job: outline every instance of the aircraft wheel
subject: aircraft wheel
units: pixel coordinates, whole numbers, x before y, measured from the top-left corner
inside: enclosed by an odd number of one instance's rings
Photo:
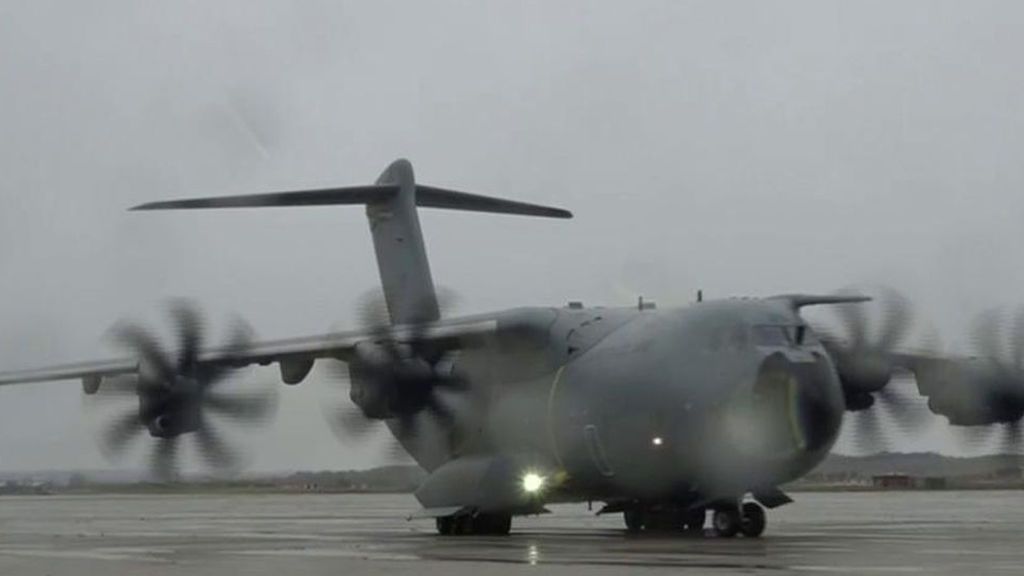
[[[452,535],[471,535],[475,533],[477,528],[475,520],[471,515],[465,514],[467,515],[458,516],[453,518],[453,522]]]
[[[454,534],[456,519],[451,516],[445,516],[435,518],[437,531],[441,535],[448,536]]]
[[[511,529],[512,519],[511,514],[506,514],[496,513],[494,514],[482,514],[473,519],[475,532],[479,534],[496,535],[508,535]]]
[[[741,519],[739,511],[733,507],[716,509],[712,517],[712,526],[717,536],[729,538],[734,537],[739,533],[741,526]]]
[[[694,535],[699,535],[703,534],[704,526],[706,522],[706,510],[702,508],[698,510],[693,510],[686,512],[685,520],[685,532]]]
[[[644,529],[645,521],[645,517],[644,510],[640,508],[632,508],[624,511],[623,514],[624,519],[627,530],[632,533],[638,533]]]
[[[753,538],[760,537],[763,533],[766,527],[766,514],[764,508],[758,504],[753,502],[748,502],[743,505],[742,510],[742,517],[740,525],[740,531],[744,536]]]
[[[665,532],[670,532],[679,530],[683,524],[681,517],[674,511],[668,510],[647,511],[644,517],[644,529],[648,531]]]

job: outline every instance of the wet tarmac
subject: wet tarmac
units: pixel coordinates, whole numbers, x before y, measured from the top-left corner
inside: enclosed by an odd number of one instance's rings
[[[374,574],[459,575],[545,574],[586,575],[655,573],[748,574],[823,573],[832,574],[1024,574],[1024,492],[890,492],[886,493],[796,494],[796,503],[769,513],[769,528],[762,539],[667,536],[628,536],[621,527],[621,516],[595,517],[584,505],[554,506],[552,515],[516,520],[510,537],[439,537],[428,520],[406,521],[405,516],[417,507],[410,496],[294,495],[53,496],[0,498],[0,575],[186,575],[281,576]]]

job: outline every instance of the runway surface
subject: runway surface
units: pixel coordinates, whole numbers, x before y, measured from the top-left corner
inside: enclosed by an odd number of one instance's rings
[[[1021,574],[1024,569],[1024,492],[891,492],[887,493],[797,494],[795,504],[770,512],[767,534],[759,540],[625,535],[619,515],[597,518],[582,505],[554,506],[554,515],[516,520],[510,537],[442,537],[435,535],[432,522],[404,520],[417,505],[410,496],[301,495],[48,496],[0,498],[0,575],[186,575],[279,576],[376,574],[457,575],[547,574],[586,575],[654,573],[749,574],[822,573],[835,574]]]

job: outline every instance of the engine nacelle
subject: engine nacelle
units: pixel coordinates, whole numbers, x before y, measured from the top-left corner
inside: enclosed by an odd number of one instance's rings
[[[348,362],[350,377],[350,398],[369,419],[385,419],[410,415],[422,410],[431,400],[434,387],[438,381],[448,376],[439,373],[437,367],[410,353],[399,353],[380,344],[365,342],[356,345],[354,357]]]
[[[169,388],[164,386],[142,384],[138,387],[139,413],[140,420],[147,428],[151,436],[159,438],[170,438],[183,434],[196,431],[199,427],[201,418],[200,407],[201,395],[197,381],[187,378],[179,377],[175,384]]]
[[[100,376],[87,376],[82,379],[82,384],[83,392],[87,395],[92,395],[97,393],[101,385],[102,379]]]
[[[1011,372],[994,362],[984,359],[968,359],[954,362],[935,362],[916,372],[916,376],[923,393],[929,398],[928,405],[933,412],[946,416],[952,425],[969,426],[987,425],[1004,422],[1015,422],[1024,416],[1024,383]]]
[[[868,394],[879,391],[889,383],[894,369],[891,362],[885,355],[868,353],[860,354],[854,352],[847,354],[834,354],[833,357],[840,380],[847,394]]]
[[[314,358],[303,359],[293,359],[283,360],[279,362],[279,367],[282,380],[286,385],[296,385],[302,382],[310,372],[314,365]]]

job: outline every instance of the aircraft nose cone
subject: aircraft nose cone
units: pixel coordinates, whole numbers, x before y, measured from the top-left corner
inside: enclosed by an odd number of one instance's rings
[[[838,434],[842,416],[842,400],[834,374],[825,360],[817,356],[795,361],[780,352],[767,357],[762,363],[750,392],[741,403],[741,408],[732,419],[742,421],[731,427],[735,444],[747,453],[767,458],[785,458],[801,453],[816,452],[829,448]]]

